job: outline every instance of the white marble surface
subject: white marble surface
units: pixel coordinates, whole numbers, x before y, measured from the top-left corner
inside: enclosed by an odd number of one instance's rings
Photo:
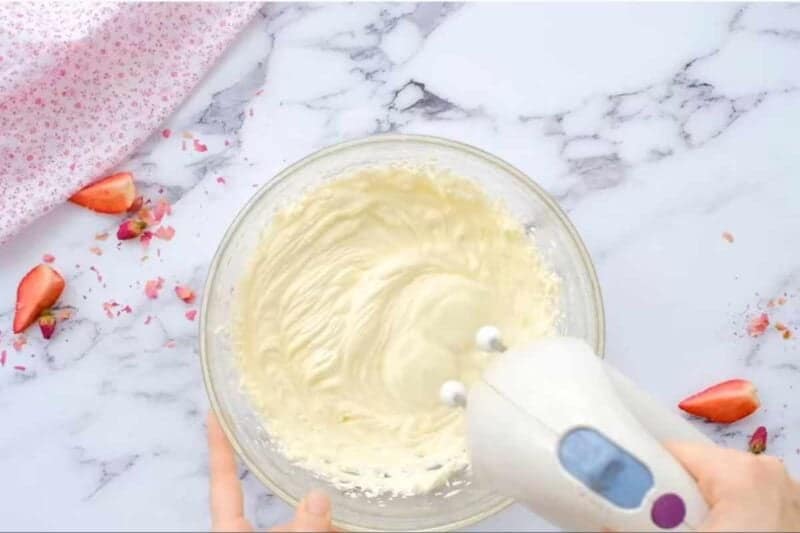
[[[9,359],[0,372],[0,501],[2,529],[202,529],[208,526],[204,417],[207,407],[197,354],[197,325],[184,317],[185,305],[170,292],[177,281],[202,288],[208,263],[227,224],[255,189],[288,163],[337,141],[388,131],[434,134],[460,140],[493,152],[536,178],[565,208],[580,231],[597,265],[606,304],[609,360],[667,404],[722,378],[745,377],[759,385],[764,406],[755,416],[728,427],[701,426],[718,441],[740,449],[759,423],[771,431],[769,448],[800,476],[800,352],[797,339],[783,340],[773,328],[757,339],[745,335],[745,321],[772,298],[787,294],[787,304],[766,311],[800,333],[800,148],[800,5],[486,5],[427,4],[267,5],[204,83],[165,126],[174,132],[167,140],[158,132],[121,168],[132,170],[149,198],[168,197],[175,207],[167,223],[177,230],[172,242],[153,242],[146,262],[138,244],[94,241],[96,232],[114,229],[118,221],[67,204],[33,225],[0,250],[0,346]],[[52,253],[69,284],[61,301],[77,311],[46,344],[32,327],[28,345],[17,353],[10,330],[16,282],[45,253]],[[248,517],[263,528],[288,515],[288,509],[245,473]],[[538,529],[549,525],[517,507],[482,524],[481,528]],[[145,298],[143,282],[157,276],[166,278],[166,289],[157,301]],[[132,313],[108,319],[101,304],[109,299],[132,306]],[[186,130],[208,146],[206,153],[180,147]],[[726,230],[736,238],[731,244],[720,236]],[[88,250],[94,245],[104,250],[99,258]]]

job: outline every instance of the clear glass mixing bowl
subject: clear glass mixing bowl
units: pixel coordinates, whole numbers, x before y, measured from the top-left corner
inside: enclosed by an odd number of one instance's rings
[[[492,515],[509,505],[511,501],[481,487],[466,473],[460,475],[465,483],[457,489],[445,488],[427,494],[403,498],[369,498],[359,495],[345,494],[303,469],[293,465],[273,449],[265,423],[251,405],[243,388],[231,340],[233,307],[239,280],[250,258],[251,252],[276,210],[298,199],[305,191],[354,168],[399,162],[435,165],[478,182],[491,197],[501,200],[535,238],[536,245],[544,261],[562,280],[559,333],[586,339],[602,356],[604,348],[604,314],[599,286],[591,260],[577,232],[560,208],[535,182],[502,160],[473,147],[441,138],[406,135],[382,135],[344,143],[321,150],[290,166],[259,190],[240,212],[226,233],[210,266],[202,306],[200,348],[205,382],[211,404],[234,447],[251,471],[276,494],[294,506],[310,488],[322,486],[332,496],[334,524],[345,530],[451,530],[461,528]]]

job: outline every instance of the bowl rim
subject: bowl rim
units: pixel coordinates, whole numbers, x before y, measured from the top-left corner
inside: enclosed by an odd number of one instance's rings
[[[486,151],[468,144],[441,137],[428,135],[387,133],[372,135],[338,143],[319,149],[287,166],[259,188],[241,208],[222,237],[209,266],[202,298],[199,326],[199,351],[205,387],[211,407],[222,429],[234,450],[250,471],[274,494],[294,508],[299,502],[270,479],[243,450],[229,424],[226,415],[220,407],[210,370],[206,336],[210,333],[206,327],[209,301],[219,265],[229,245],[233,234],[263,197],[301,168],[320,159],[353,147],[388,142],[416,142],[442,146],[471,154],[499,167],[534,192],[556,216],[567,231],[577,248],[588,275],[595,307],[599,310],[596,323],[598,356],[603,358],[605,353],[605,314],[602,295],[596,271],[590,255],[576,228],[556,201],[532,178],[504,160]],[[420,531],[450,531],[463,528],[493,516],[513,504],[513,499],[505,498],[496,505],[478,514],[453,522]],[[335,520],[332,525],[342,531],[367,531],[363,526]]]

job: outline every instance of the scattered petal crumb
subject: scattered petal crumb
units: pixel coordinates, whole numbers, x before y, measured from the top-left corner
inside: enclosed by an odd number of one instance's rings
[[[194,139],[193,142],[194,150],[198,152],[206,152],[207,150],[207,146],[196,139]]]
[[[185,316],[188,320],[193,321],[194,321],[197,314],[197,310],[196,309],[192,309],[185,312]]]
[[[187,131],[183,131],[182,133],[182,137],[185,139],[193,139],[193,135],[191,132]]]
[[[779,306],[781,306],[785,304],[787,300],[786,299],[785,297],[779,297],[778,299],[777,297],[776,304]]]
[[[258,89],[260,90],[256,91],[255,95],[258,96],[264,93],[263,89]]]
[[[157,298],[162,287],[163,287],[164,279],[160,277],[156,279],[148,280],[145,286],[145,294],[151,299],[155,299]]]
[[[216,178],[217,183],[224,184],[226,183],[226,181],[224,177],[221,176]]]
[[[159,199],[157,203],[153,213],[155,221],[160,222],[165,215],[172,215],[171,205],[167,200],[162,198],[163,199]]]
[[[150,315],[148,315],[145,320],[144,323],[144,325],[147,325],[151,322],[152,318]]]
[[[15,337],[15,338],[13,342],[13,346],[16,351],[20,352],[27,343],[27,339],[25,335],[24,334],[20,334]]]
[[[747,331],[750,336],[755,337],[762,335],[766,330],[770,323],[768,315],[766,313],[762,313],[759,315],[751,318],[747,326]]]
[[[106,301],[108,302],[103,302],[102,306],[105,313],[108,318],[114,318],[113,308],[120,306],[120,304],[113,300]]]
[[[171,131],[169,128],[165,128],[167,129],[162,130],[162,137],[165,138],[165,139],[170,137],[171,135]]]
[[[96,267],[92,266],[90,266],[90,271],[91,269],[94,273],[95,272],[97,279],[98,282],[102,283],[103,279],[103,278],[99,271]]]
[[[181,144],[182,150],[182,151],[186,151],[186,142],[184,139]]]
[[[774,326],[776,330],[781,331],[785,331],[788,329],[786,325],[781,322],[777,322]]]
[[[128,314],[130,314],[132,313],[132,309],[130,305],[125,305],[118,313],[119,316],[119,313],[124,312]]]
[[[733,234],[727,231],[726,231],[722,233],[722,238],[728,242],[728,243],[732,243],[734,242],[734,238]]]
[[[757,337],[763,334],[769,325],[769,319],[766,313],[763,313],[758,316],[752,318],[747,326],[747,333],[752,337]]]
[[[190,287],[183,285],[177,285],[175,288],[175,292],[178,297],[186,303],[190,304],[195,301],[195,293]]]
[[[57,320],[64,321],[69,320],[72,316],[74,314],[74,310],[70,308],[63,308],[54,310],[56,315]]]
[[[15,365],[13,368],[18,371],[23,371],[23,373],[26,369],[27,368],[23,365]]]
[[[1,352],[0,350],[0,366],[5,366],[6,361],[7,357],[7,354],[6,350],[2,350]]]
[[[154,235],[153,233],[149,231],[145,231],[140,237],[140,241],[142,248],[146,250],[149,246],[150,242],[152,239]]]
[[[98,247],[97,246],[89,248],[90,252],[98,256],[104,255],[103,254],[103,250]]]
[[[173,348],[176,346],[176,342],[173,340],[169,340],[163,345],[167,348]]]
[[[155,231],[155,236],[160,239],[169,241],[174,237],[175,231],[173,227],[169,226],[161,226]]]
[[[51,254],[47,253],[42,256],[42,260],[46,263],[53,263],[55,260],[55,256]]]
[[[787,329],[782,332],[782,338],[785,340],[791,339],[793,335],[791,330]]]
[[[108,232],[104,232],[100,233],[97,233],[95,236],[95,240],[105,241],[108,238],[109,234]]]

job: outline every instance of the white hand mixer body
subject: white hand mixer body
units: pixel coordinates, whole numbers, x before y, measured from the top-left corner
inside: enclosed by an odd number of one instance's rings
[[[452,405],[466,405],[467,438],[472,467],[479,482],[524,504],[551,522],[567,530],[657,531],[675,529],[694,530],[702,523],[708,508],[693,479],[661,443],[667,440],[708,442],[707,438],[676,413],[669,411],[604,362],[581,340],[561,337],[540,340],[520,349],[505,350],[496,329],[489,327],[480,329],[476,339],[482,348],[501,352],[467,393],[460,382],[446,382],[441,389],[442,400]]]

